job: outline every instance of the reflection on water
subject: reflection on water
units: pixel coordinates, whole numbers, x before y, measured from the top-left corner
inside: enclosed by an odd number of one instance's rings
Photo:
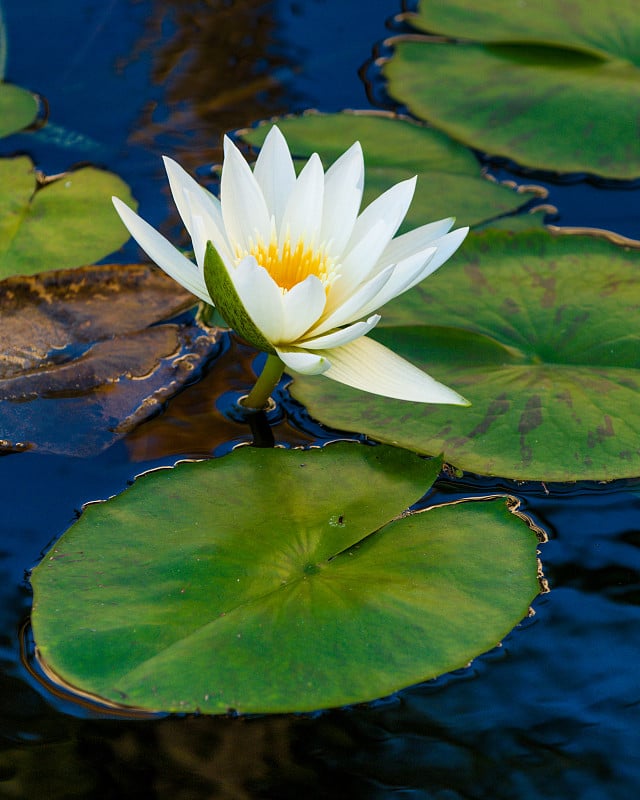
[[[222,342],[223,350],[198,382],[193,384],[170,400],[162,414],[140,426],[125,438],[132,462],[149,461],[171,455],[186,458],[200,458],[228,453],[234,446],[250,443],[255,439],[247,420],[243,421],[242,416],[234,413],[236,401],[251,389],[262,367],[254,368],[253,364],[257,355],[256,351],[233,335],[226,334]],[[307,446],[315,442],[315,436],[293,427],[280,403],[268,417],[276,444],[288,446]]]
[[[145,31],[132,54],[133,59],[150,48],[155,54],[152,73],[152,81],[162,87],[162,103],[153,100],[146,102],[130,141],[154,150],[171,145],[182,165],[192,172],[205,163],[218,163],[222,158],[221,134],[254,120],[285,112],[291,105],[293,99],[283,86],[280,77],[295,69],[295,54],[289,49],[285,58],[274,13],[276,3],[262,0],[241,0],[231,3],[220,0],[155,0]]]

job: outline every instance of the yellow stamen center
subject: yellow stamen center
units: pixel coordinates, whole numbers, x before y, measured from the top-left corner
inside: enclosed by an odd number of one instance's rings
[[[307,247],[301,239],[293,249],[288,238],[281,248],[274,236],[267,246],[261,242],[251,246],[248,254],[253,255],[260,266],[266,269],[283,291],[288,291],[311,275],[317,276],[327,288],[334,278],[333,272],[334,266],[333,260],[320,248]]]

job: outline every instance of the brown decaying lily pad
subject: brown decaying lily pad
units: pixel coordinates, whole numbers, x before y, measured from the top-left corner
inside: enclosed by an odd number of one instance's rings
[[[0,453],[34,447],[40,451],[86,456],[101,451],[159,409],[160,405],[181,388],[218,347],[218,331],[194,321],[184,323],[164,322],[194,304],[193,298],[157,269],[144,265],[101,265],[8,279],[0,284],[0,334],[3,344],[0,360]]]

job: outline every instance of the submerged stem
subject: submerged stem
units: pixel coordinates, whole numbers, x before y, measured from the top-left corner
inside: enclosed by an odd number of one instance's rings
[[[250,392],[242,402],[242,405],[246,408],[259,410],[265,407],[273,390],[276,386],[284,370],[284,364],[278,356],[273,354],[269,354],[264,367],[254,386]]]

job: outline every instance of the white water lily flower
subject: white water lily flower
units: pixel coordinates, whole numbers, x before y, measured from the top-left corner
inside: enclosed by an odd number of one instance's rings
[[[410,401],[465,404],[465,399],[366,335],[381,318],[372,312],[424,279],[452,255],[466,236],[467,227],[449,233],[453,219],[438,220],[393,239],[405,216],[414,193],[416,178],[396,184],[359,213],[364,183],[364,163],[360,144],[356,142],[325,173],[317,153],[311,156],[297,178],[286,140],[275,125],[266,137],[253,171],[229,138],[225,137],[220,200],[204,189],[171,159],[164,159],[174,201],[193,242],[196,265],[180,253],[168,241],[117,198],[113,202],[125,225],[151,259],[183,286],[206,303],[217,306],[224,319],[252,344],[269,353],[270,391],[284,368],[304,374],[323,373],[326,377],[369,392]]]

